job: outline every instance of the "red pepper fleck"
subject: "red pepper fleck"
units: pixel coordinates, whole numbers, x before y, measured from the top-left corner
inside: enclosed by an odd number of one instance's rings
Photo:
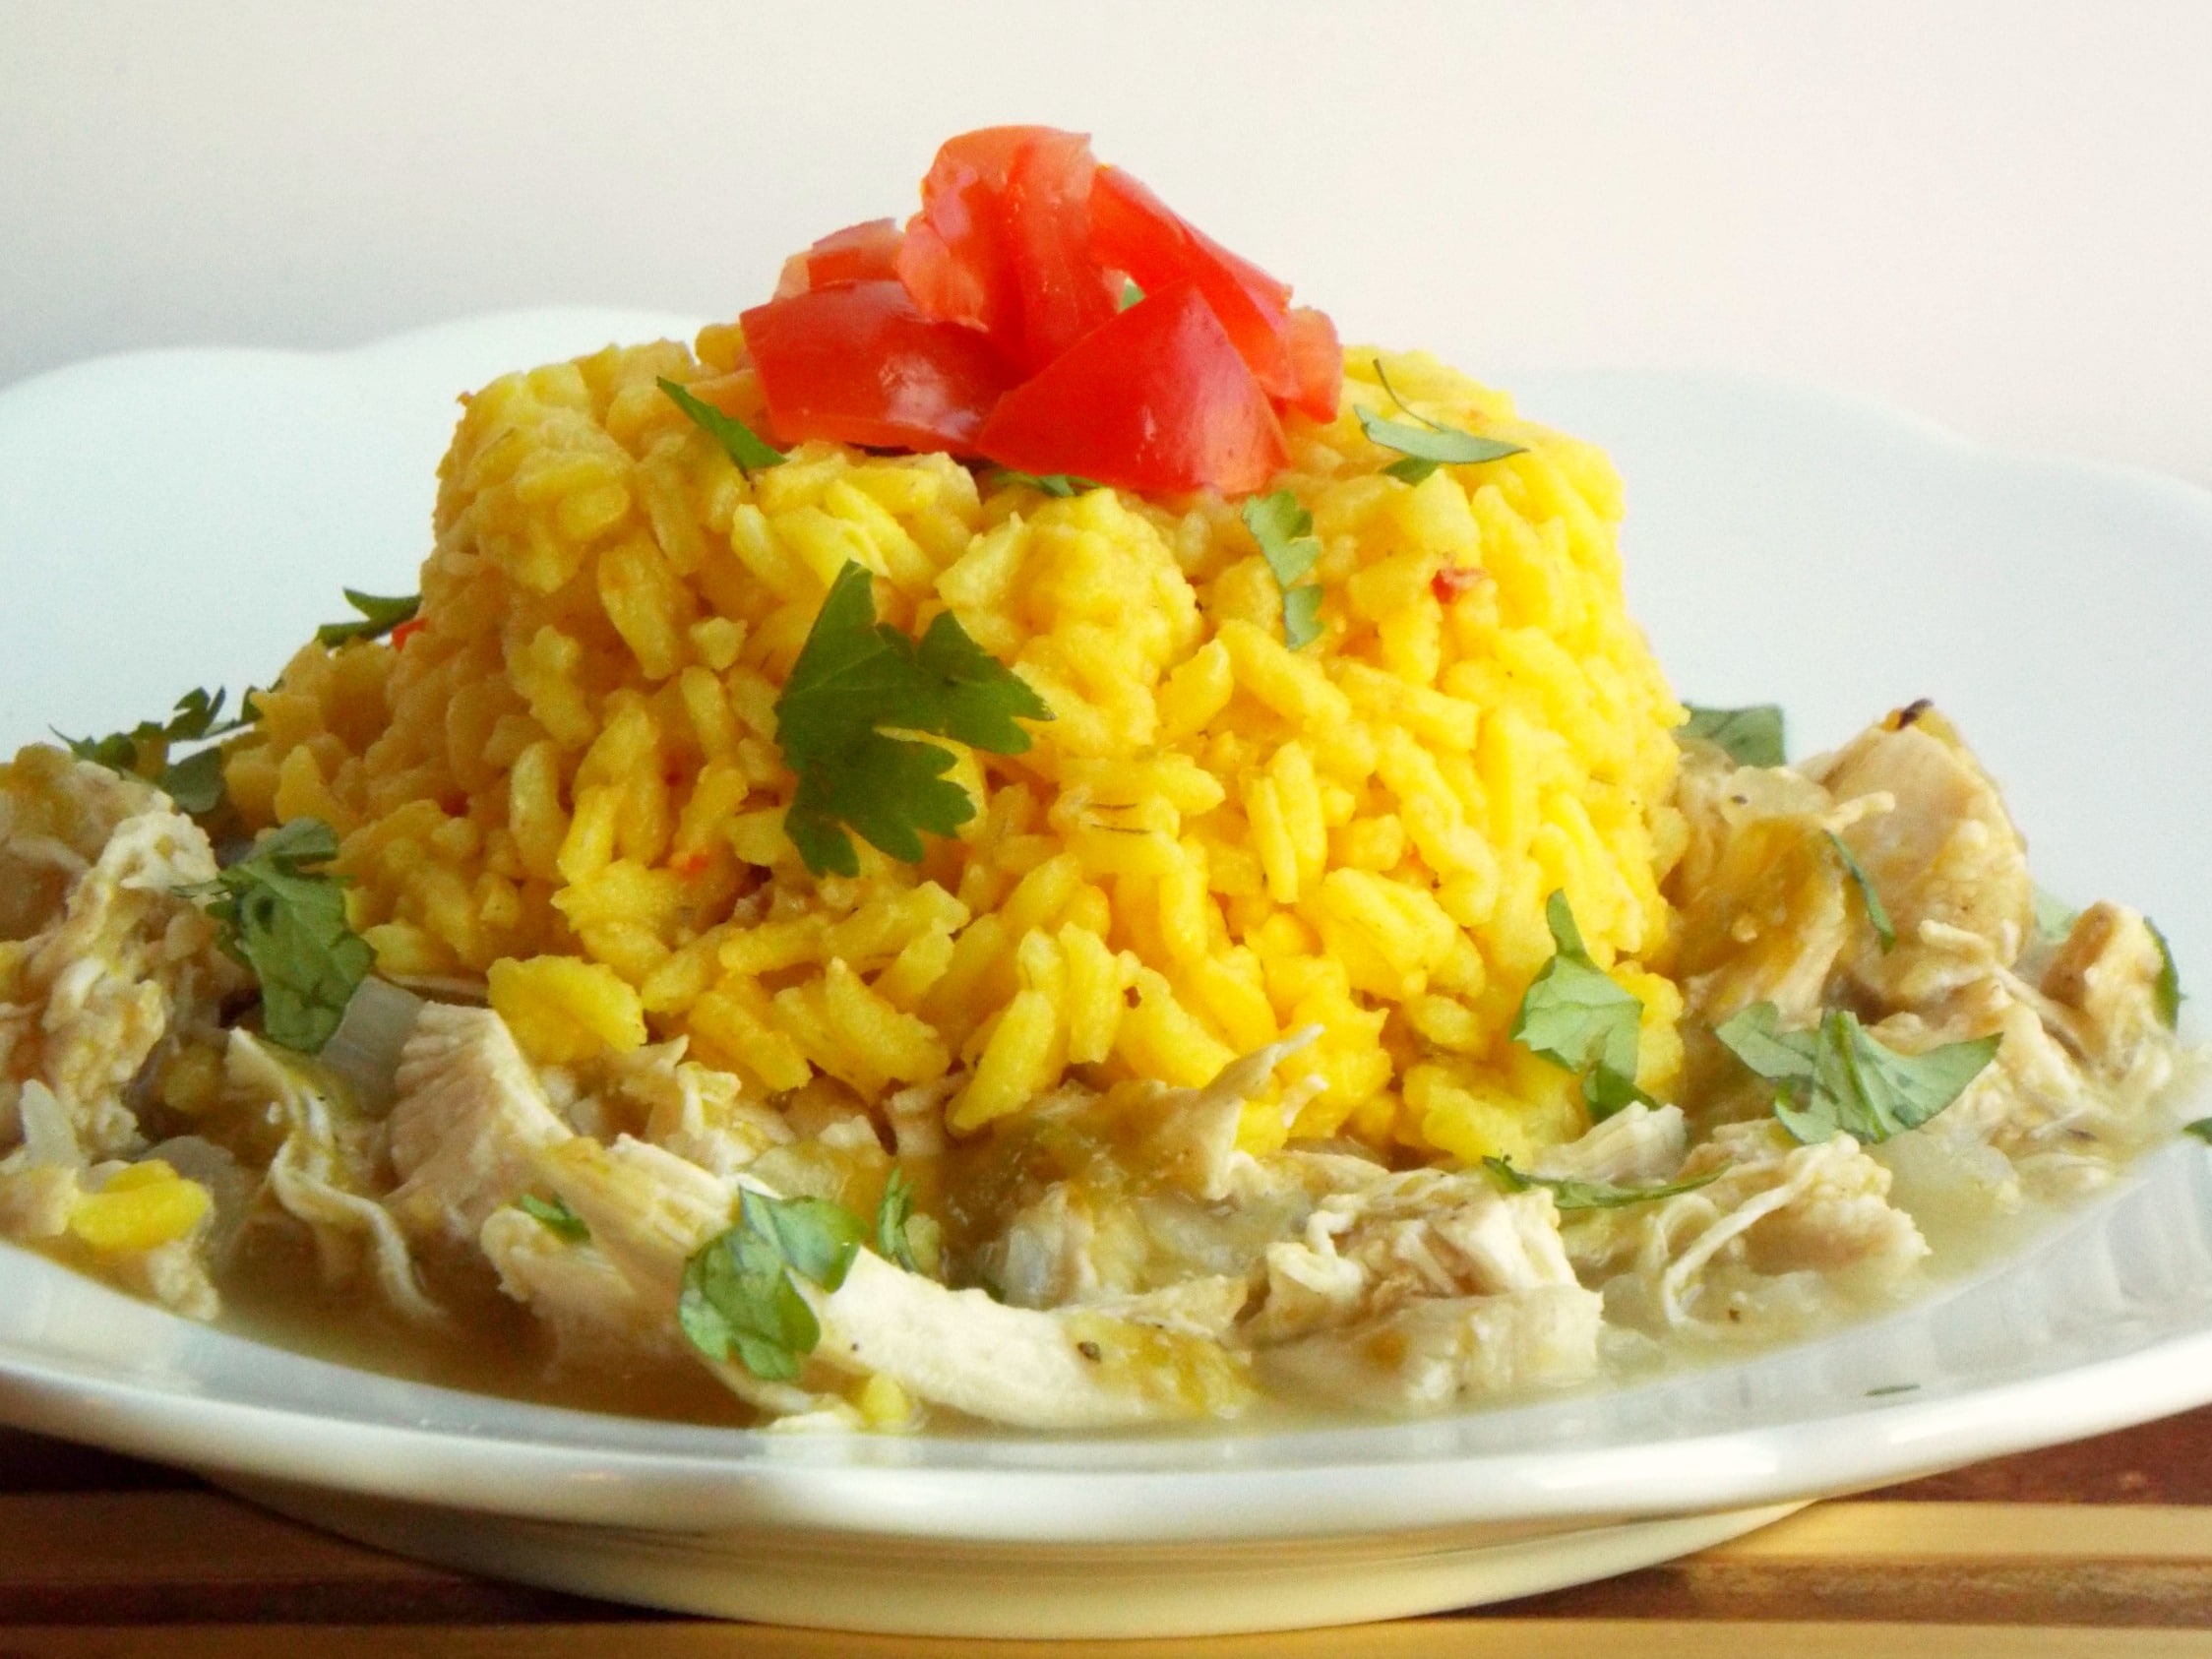
[[[671,861],[668,867],[681,878],[688,881],[696,879],[708,869],[712,861],[711,853],[705,849]]]
[[[425,621],[417,616],[400,623],[394,628],[390,636],[390,645],[396,650],[403,648],[409,640],[421,631],[425,626]]]
[[[1488,573],[1478,567],[1448,565],[1440,569],[1432,579],[1431,587],[1440,603],[1448,605],[1489,580]]]

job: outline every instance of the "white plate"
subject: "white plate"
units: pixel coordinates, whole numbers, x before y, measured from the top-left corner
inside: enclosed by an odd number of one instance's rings
[[[2212,1399],[2212,1165],[2192,1142],[2153,1157],[2120,1188],[1994,1271],[1886,1320],[1751,1362],[1625,1390],[1427,1422],[1204,1438],[830,1440],[672,1426],[527,1406],[357,1373],[188,1324],[17,1251],[0,1252],[0,1419],[195,1467],[335,1528],[459,1565],[658,1605],[846,1628],[993,1634],[1158,1633],[1272,1628],[1434,1610],[1617,1572],[1754,1526],[1800,1502],[2132,1423]],[[1534,414],[1608,445],[1629,482],[1631,596],[1679,689],[1701,702],[1783,700],[1803,750],[1839,739],[1892,703],[1933,695],[2005,781],[2047,886],[2136,902],[2163,922],[2185,968],[2212,961],[2212,891],[2198,860],[2212,796],[2204,734],[2212,729],[2212,496],[2150,475],[1990,455],[1914,421],[1801,390],[1730,378],[1654,373],[1502,376]],[[194,684],[266,679],[346,586],[410,590],[455,393],[502,369],[686,327],[683,318],[543,311],[476,320],[336,355],[164,352],[88,363],[0,395],[1,739],[129,724]]]

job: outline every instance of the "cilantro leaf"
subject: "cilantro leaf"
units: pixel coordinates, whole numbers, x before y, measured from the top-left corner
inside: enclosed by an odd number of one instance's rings
[[[57,732],[73,757],[98,765],[124,775],[142,777],[166,792],[187,814],[202,815],[215,811],[223,798],[220,750],[212,748],[172,764],[168,757],[174,745],[217,739],[252,723],[255,717],[250,711],[228,721],[221,720],[227,693],[195,688],[178,700],[167,722],[143,721],[126,733],[114,733],[94,739],[73,739]]]
[[[358,619],[324,625],[317,630],[317,642],[328,649],[356,641],[381,639],[417,615],[421,602],[419,594],[391,597],[380,597],[345,588],[340,590],[351,607],[359,614]]]
[[[1871,879],[1846,842],[1836,832],[1828,831],[1828,839],[1843,865],[1845,872],[1857,889],[1882,952],[1887,953],[1896,947],[1897,937],[1893,923]]]
[[[2182,1132],[2212,1144],[2212,1116],[2195,1120],[2183,1126]]]
[[[1419,484],[1444,464],[1466,464],[1492,461],[1525,452],[1525,446],[1484,438],[1426,418],[1411,409],[1395,392],[1379,358],[1373,364],[1381,386],[1395,405],[1418,425],[1378,416],[1363,406],[1355,412],[1369,441],[1400,452],[1402,459],[1383,467],[1383,471],[1410,484]]]
[[[1740,766],[1776,767],[1785,764],[1784,715],[1779,706],[1765,705],[1736,708],[1706,707],[1691,705],[1687,722],[1678,729],[1678,737],[1700,739],[1716,744]]]
[[[1066,473],[1037,474],[1003,468],[993,472],[988,480],[992,488],[1024,486],[1035,489],[1048,496],[1064,499],[1105,487],[1095,481],[1076,475]]]
[[[2033,911],[2035,931],[2044,939],[2053,943],[2061,943],[2070,932],[2079,914],[2077,910],[2044,889],[2037,887],[2033,893]]]
[[[1141,301],[1145,297],[1143,289],[1133,279],[1126,277],[1118,301],[1118,310],[1126,311]]]
[[[1996,1035],[1943,1045],[1915,1056],[1894,1051],[1872,1036],[1850,1011],[1827,1010],[1815,1028],[1784,1031],[1775,1005],[1761,1002],[1748,1007],[1715,1029],[1714,1035],[1754,1074],[1778,1085],[1772,1111],[1795,1139],[1811,1144],[1846,1132],[1863,1143],[1876,1142],[1921,1126],[1955,1101],[1996,1057],[2001,1038]]]
[[[1319,559],[1322,548],[1313,533],[1313,519],[1289,489],[1284,489],[1247,501],[1240,515],[1258,542],[1283,595],[1283,621],[1286,645],[1297,650],[1321,636],[1318,612],[1322,592],[1318,584],[1299,584]]]
[[[820,1340],[820,1323],[794,1279],[794,1273],[830,1291],[840,1286],[867,1234],[865,1223],[840,1205],[816,1198],[781,1198],[749,1190],[742,1193],[738,1220],[688,1258],[682,1276],[677,1321],[684,1334],[702,1352],[718,1361],[732,1357],[759,1378],[775,1381],[793,1381]]]
[[[1604,1120],[1633,1101],[1650,1101],[1635,1083],[1642,1005],[1590,959],[1564,891],[1552,893],[1545,909],[1557,952],[1528,987],[1507,1034],[1532,1052],[1581,1075],[1583,1098],[1594,1119]]]
[[[337,837],[329,827],[314,819],[294,819],[265,836],[248,855],[223,870],[214,881],[181,890],[199,901],[217,924],[219,942],[227,953],[254,972],[262,992],[264,1028],[271,1041],[304,1053],[318,1053],[337,1029],[346,1006],[373,962],[373,950],[348,925],[340,878],[308,872],[307,866],[325,864],[338,853]]]
[[[1022,754],[1032,741],[1015,719],[1050,720],[1053,712],[1024,682],[979,647],[949,611],[937,615],[918,644],[894,627],[876,622],[870,574],[858,563],[848,563],[831,585],[774,707],[779,746],[798,782],[784,828],[812,873],[858,874],[858,860],[847,828],[892,858],[914,863],[924,855],[919,830],[950,835],[975,815],[966,790],[945,778],[955,758],[939,745],[884,735],[880,727],[934,734],[999,755]]]
[[[517,1206],[566,1242],[580,1244],[589,1241],[590,1233],[587,1225],[558,1195],[549,1201],[530,1194],[524,1194],[517,1201]]]
[[[918,1263],[907,1229],[912,1217],[912,1187],[903,1171],[894,1167],[888,1182],[878,1208],[876,1220],[876,1249],[884,1258],[908,1271],[919,1271]]]
[[[1562,1211],[1618,1207],[1676,1196],[1704,1187],[1725,1174],[1725,1165],[1685,1181],[1649,1187],[1628,1187],[1565,1178],[1549,1178],[1519,1171],[1506,1158],[1486,1157],[1483,1164],[1504,1182],[1509,1191],[1520,1192],[1539,1187],[1552,1192],[1556,1207]]]
[[[688,391],[685,387],[665,377],[656,377],[656,385],[699,428],[713,437],[740,470],[748,474],[782,464],[788,457],[762,439],[742,420],[724,412]]]
[[[2145,925],[2157,947],[2161,957],[2161,970],[2154,983],[2153,992],[2154,1008],[2161,1021],[2171,1030],[2178,1026],[2180,1006],[2184,998],[2180,986],[2178,967],[2170,944],[2160,929],[2145,916]]]

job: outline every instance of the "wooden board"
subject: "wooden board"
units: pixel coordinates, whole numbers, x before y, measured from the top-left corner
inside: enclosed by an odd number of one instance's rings
[[[2212,1655],[2212,1409],[2068,1447],[1994,1462],[1863,1498],[1820,1505],[1766,1530],[1672,1564],[1502,1607],[1345,1630],[1144,1643],[977,1643],[853,1636],[675,1619],[475,1578],[383,1555],[266,1514],[171,1471],[0,1430],[0,1657],[128,1655],[156,1659],[242,1659],[300,1654],[340,1659],[435,1654],[463,1659],[566,1659],[570,1656],[789,1656],[1077,1655],[1390,1659],[1412,1654],[1729,1659],[1737,1655],[1873,1656]]]

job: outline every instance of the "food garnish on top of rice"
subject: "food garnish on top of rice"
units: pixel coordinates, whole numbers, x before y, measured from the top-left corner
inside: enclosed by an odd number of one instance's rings
[[[855,224],[791,259],[772,297],[734,324],[507,376],[462,400],[417,599],[348,594],[358,620],[323,629],[229,729],[202,693],[165,725],[18,756],[0,785],[0,1226],[201,1316],[310,1238],[322,1271],[436,1331],[489,1283],[533,1314],[566,1373],[703,1363],[758,1415],[793,1423],[910,1427],[937,1413],[1057,1429],[1238,1412],[1261,1393],[1402,1411],[1586,1381],[1636,1330],[1693,1349],[1835,1316],[1915,1279],[1928,1216],[2089,1186],[2157,1133],[2179,1069],[2172,957],[2141,916],[2111,904],[2039,922],[2020,843],[1995,787],[1936,712],[1904,708],[1835,755],[1788,768],[1772,711],[1684,709],[1625,608],[1618,479],[1603,456],[1423,354],[1339,349],[1330,323],[1065,132],[1004,127],[948,142],[910,221]]]

